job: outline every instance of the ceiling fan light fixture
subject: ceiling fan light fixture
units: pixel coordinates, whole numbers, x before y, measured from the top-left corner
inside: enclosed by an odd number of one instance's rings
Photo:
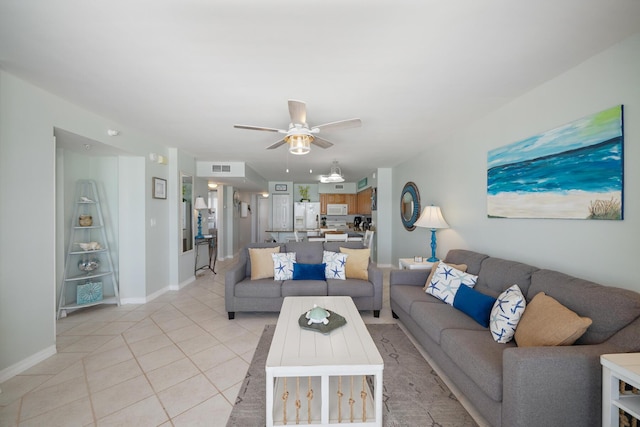
[[[310,135],[304,134],[295,134],[286,137],[285,140],[289,145],[289,153],[296,155],[304,155],[310,153],[310,145],[314,138]]]

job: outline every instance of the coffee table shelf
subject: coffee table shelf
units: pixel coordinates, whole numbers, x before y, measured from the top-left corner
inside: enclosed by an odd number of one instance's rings
[[[301,400],[298,415],[300,425],[327,426],[347,423],[353,426],[382,426],[382,387],[383,361],[351,297],[288,297],[284,300],[266,363],[266,412],[267,426],[284,425],[285,413],[287,425],[296,425],[296,399]],[[298,325],[298,317],[315,304],[340,314],[347,320],[347,324],[327,334],[303,329]],[[309,389],[309,378],[313,392],[311,403],[311,423],[309,423],[307,394]],[[351,420],[350,396],[353,400],[353,424]],[[339,387],[343,396],[339,400],[338,393]],[[337,411],[341,405],[341,417]]]

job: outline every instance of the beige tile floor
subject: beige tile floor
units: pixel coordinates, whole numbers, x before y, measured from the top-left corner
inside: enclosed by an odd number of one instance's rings
[[[170,291],[144,305],[99,306],[73,313],[57,322],[57,354],[16,376],[0,384],[0,426],[164,426],[221,426],[225,425],[265,324],[276,324],[277,313],[238,313],[235,320],[229,322],[224,307],[224,271],[234,260],[217,263],[217,276],[209,271],[200,272],[196,281],[179,291]],[[366,323],[393,323],[388,300],[388,269],[385,273],[385,289],[384,306],[380,318],[374,318],[371,312],[362,312]]]

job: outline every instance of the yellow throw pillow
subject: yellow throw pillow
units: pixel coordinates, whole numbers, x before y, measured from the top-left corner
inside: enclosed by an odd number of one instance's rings
[[[368,268],[370,252],[370,248],[364,249],[352,249],[340,247],[340,252],[349,255],[346,260],[346,279],[359,279],[368,280]]]
[[[280,246],[271,248],[248,248],[251,265],[251,280],[253,280],[274,277],[274,266],[272,254],[280,252]]]
[[[431,282],[431,280],[436,271],[440,261],[433,263],[433,265],[431,271],[427,279],[424,287],[422,289],[426,291],[429,286]],[[467,272],[466,271],[468,267],[466,264],[455,264],[447,263],[445,264],[463,272]]]
[[[592,324],[592,319],[585,317],[581,317],[541,291],[528,303],[520,321],[516,327],[515,338],[518,347],[571,345],[586,332],[587,328]]]

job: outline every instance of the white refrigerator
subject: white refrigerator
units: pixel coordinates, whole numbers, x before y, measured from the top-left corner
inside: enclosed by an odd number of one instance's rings
[[[320,214],[320,202],[296,202],[294,205],[294,230],[302,230],[315,229],[319,228]]]

